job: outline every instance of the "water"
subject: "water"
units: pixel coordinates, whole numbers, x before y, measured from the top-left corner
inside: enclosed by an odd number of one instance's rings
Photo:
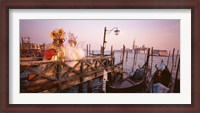
[[[144,64],[146,60],[146,55],[144,54],[138,54],[136,61],[136,64],[134,65],[134,69],[132,72],[133,67],[133,63],[134,53],[132,52],[128,52],[128,56],[126,60],[126,55],[125,53],[124,60],[124,71],[128,73],[130,75],[132,75],[138,67],[140,64],[141,68]],[[102,78],[97,78],[92,81],[93,83],[92,93],[97,93],[102,92]],[[162,59],[166,65],[167,63],[168,57],[153,56],[152,72],[151,75],[156,71],[155,65],[157,64],[158,66],[160,63]],[[68,89],[62,91],[59,93],[78,93],[78,86],[75,86]],[[115,55],[115,64],[119,63],[121,60],[122,56],[122,52],[115,52],[114,57]],[[176,72],[178,60],[177,58],[176,67],[173,68],[172,75],[172,83],[174,83],[174,81],[176,74]],[[86,82],[84,83],[83,84],[83,93],[87,93],[88,91],[88,83]],[[172,57],[170,57],[168,67],[169,71],[171,71],[172,63]],[[151,67],[151,56],[149,59],[149,67]],[[99,51],[94,51],[94,54],[99,54]],[[105,51],[105,54],[110,54],[110,51]],[[175,63],[176,57],[176,56],[175,54],[174,61]],[[22,74],[21,74],[21,76],[26,76]],[[180,78],[180,73],[179,76]]]
[[[126,72],[131,74],[132,73],[133,63],[134,54],[133,52],[129,52],[128,55],[127,61],[126,59],[126,55],[125,53],[124,64],[124,71],[126,71]],[[162,59],[163,61],[166,66],[167,64],[168,57],[158,56],[153,56],[153,61],[151,61],[151,55],[149,58],[149,67],[151,67],[151,62],[153,62],[152,65],[152,75],[156,70],[155,65],[157,64],[158,66],[161,62]],[[142,67],[146,61],[146,55],[144,54],[138,54],[136,61],[136,65],[135,63],[133,72],[140,66]],[[121,62],[120,61],[122,54],[121,52],[115,52],[115,63]],[[172,57],[169,58],[168,68],[171,72],[172,64]],[[176,69],[174,66],[173,71],[173,75],[175,71],[176,73]],[[176,55],[174,58],[174,64],[175,66]],[[178,60],[177,58],[176,67],[177,67]]]
[[[141,68],[144,64],[146,60],[146,55],[144,54],[138,54],[137,58],[136,63],[134,66],[134,70],[132,72],[133,65],[134,53],[132,52],[128,52],[128,56],[126,60],[126,55],[125,53],[124,60],[124,71],[128,73],[130,75],[132,75],[138,67],[140,64]],[[152,61],[152,71],[151,76],[156,71],[155,64],[159,65],[162,59],[166,66],[167,64],[168,57],[154,56],[153,57],[153,62],[151,59],[151,57],[149,57],[149,67],[151,67],[151,63]],[[102,84],[100,79],[98,78],[97,78],[93,80],[93,87],[92,91],[93,93],[97,93],[102,92]],[[115,52],[114,57],[115,55],[115,64],[119,63],[121,60],[122,56],[122,52]],[[172,85],[174,84],[174,80],[176,75],[176,71],[178,63],[178,59],[177,57],[176,65],[177,66],[173,68],[172,75]],[[75,86],[71,88],[66,92],[71,93],[77,93],[78,89],[78,86]],[[172,65],[172,57],[169,57],[169,61],[168,66],[169,71],[171,71]],[[83,86],[83,93],[87,93],[87,83],[84,83]],[[108,54],[110,54],[110,51],[105,51],[105,55]],[[94,51],[94,54],[99,54],[99,51]],[[174,57],[174,64],[175,66],[176,55]],[[179,76],[180,78],[180,75]]]

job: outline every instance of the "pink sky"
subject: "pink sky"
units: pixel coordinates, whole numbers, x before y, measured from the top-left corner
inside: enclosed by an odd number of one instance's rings
[[[136,40],[136,45],[140,46],[144,45],[148,47],[154,47],[155,49],[159,49],[172,50],[173,48],[180,49],[180,20],[176,20],[172,19],[168,20],[145,20],[147,19],[141,20],[40,20],[34,19],[36,20],[30,19],[32,20],[20,20],[20,37],[24,37],[27,36],[31,37],[31,41],[37,43],[50,43],[53,41],[50,37],[50,32],[57,28],[63,28],[67,32],[71,32],[75,34],[78,38],[77,39],[78,42],[84,42],[86,48],[86,44],[91,44],[91,49],[95,50],[99,50],[101,45],[102,45],[103,39],[104,27],[107,27],[108,30],[116,27],[120,30],[120,34],[116,36],[114,35],[114,31],[106,35],[107,49],[109,50],[111,45],[113,45],[114,49],[118,49],[122,48],[123,44],[128,48],[132,48],[133,41]]]

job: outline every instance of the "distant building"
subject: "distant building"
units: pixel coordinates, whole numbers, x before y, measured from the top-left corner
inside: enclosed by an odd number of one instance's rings
[[[156,56],[168,56],[168,54],[167,50],[153,50],[153,55]],[[148,50],[148,48],[144,46],[140,47],[142,48],[135,48],[134,51],[141,54],[147,54]],[[151,54],[152,54],[151,50],[150,53]]]
[[[148,49],[149,48],[135,48],[135,52],[142,54],[146,54]]]
[[[128,48],[126,48],[125,51],[132,52],[132,49]]]
[[[42,51],[45,50],[45,46],[47,45],[43,44],[31,43],[30,37],[22,37],[22,39],[20,43],[20,57],[33,57],[42,56]]]
[[[167,50],[153,50],[153,55],[156,56],[168,56],[168,54]]]

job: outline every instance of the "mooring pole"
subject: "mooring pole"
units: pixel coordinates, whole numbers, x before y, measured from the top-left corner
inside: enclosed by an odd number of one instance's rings
[[[171,51],[169,51],[169,53],[167,61],[167,67],[168,67],[170,55]]]
[[[88,56],[90,56],[91,52],[91,44],[89,44],[89,49]]]
[[[144,64],[146,62],[147,54],[145,51],[144,54],[145,55],[144,58]]]
[[[87,46],[87,51],[86,56],[88,56],[88,43]]]
[[[111,54],[110,52],[111,56],[111,64],[113,67],[114,63],[114,57],[113,46],[111,46]]]
[[[177,63],[179,52],[179,50],[178,50],[176,55],[175,66],[175,68]]]
[[[80,79],[80,82],[78,91],[79,93],[83,93],[83,77],[82,76],[78,79]],[[81,65],[80,70],[82,75],[86,74],[84,72],[84,62],[81,62]]]
[[[174,89],[173,89],[175,93],[180,93],[180,78],[178,81],[178,76],[180,68],[180,56],[179,59],[178,64],[176,72],[175,83],[174,82],[175,86],[174,84]]]
[[[106,36],[106,28],[105,26],[104,31],[103,44],[103,48],[102,53],[104,56],[105,48],[106,40],[105,42]]]
[[[172,75],[174,64],[174,56],[175,48],[173,49],[172,58],[172,64],[171,73]]]
[[[88,93],[91,93],[92,91],[93,84],[93,80],[89,80],[88,82],[88,86],[87,89]]]
[[[106,93],[106,83],[108,80],[108,75],[106,70],[104,70],[103,73],[103,84],[102,89],[103,87],[103,92]]]
[[[148,69],[149,60],[150,54],[150,48],[148,48],[146,61],[145,65],[146,63],[146,68]]]
[[[123,69],[124,60],[125,52],[125,46],[123,44],[123,48],[122,61],[122,71]]]
[[[136,51],[135,58],[135,66],[137,64],[137,60],[138,54],[140,52]]]
[[[128,60],[128,49],[126,52],[126,63]]]
[[[134,54],[132,67],[132,72],[134,72],[135,60],[136,54],[136,50],[134,48]]]
[[[103,56],[103,47],[101,45],[100,51],[100,55]]]
[[[152,72],[153,62],[153,48],[152,46],[151,53],[151,68],[150,73],[152,76]]]
[[[61,62],[62,61],[58,62],[57,67],[56,65],[57,71],[56,75],[59,82],[57,87],[57,91],[60,91],[61,89]]]

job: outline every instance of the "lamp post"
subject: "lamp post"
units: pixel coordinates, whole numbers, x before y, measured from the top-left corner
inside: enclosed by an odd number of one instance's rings
[[[114,30],[114,31],[115,35],[119,35],[120,29],[119,31],[117,27],[112,28],[111,30],[107,30],[105,26],[104,31],[103,44],[103,49],[102,53],[104,56],[104,51],[106,47],[106,42],[107,44],[106,39],[106,34],[108,34],[112,32]],[[115,30],[113,29],[117,29]]]

